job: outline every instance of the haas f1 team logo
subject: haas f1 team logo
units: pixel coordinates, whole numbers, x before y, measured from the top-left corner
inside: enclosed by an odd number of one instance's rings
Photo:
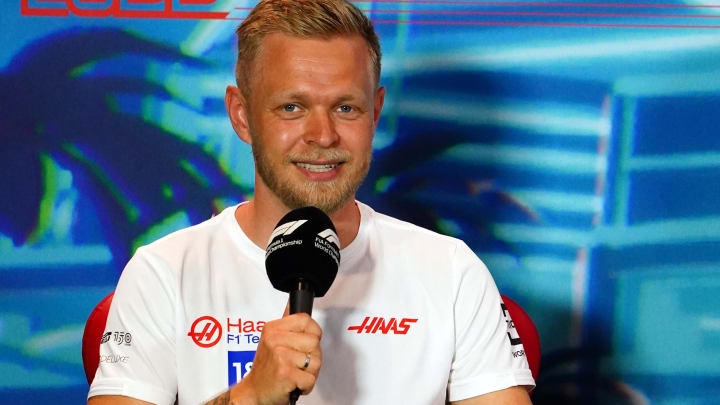
[[[222,334],[222,328],[220,322],[211,316],[202,316],[194,321],[188,334],[192,339],[194,343],[203,348],[208,348],[217,344],[221,338]]]
[[[374,334],[378,333],[386,334],[390,333],[403,335],[408,333],[411,325],[412,324],[418,321],[418,319],[404,318],[401,319],[393,318],[386,319],[382,317],[365,317],[361,325],[349,326],[347,330],[354,331],[359,334],[363,333]]]

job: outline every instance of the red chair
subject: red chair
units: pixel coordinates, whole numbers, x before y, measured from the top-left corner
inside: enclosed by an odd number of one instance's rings
[[[110,292],[94,309],[87,320],[82,341],[82,355],[85,372],[88,383],[92,383],[99,363],[99,351],[101,339],[105,328],[108,313],[114,292]],[[530,317],[515,301],[503,295],[502,299],[514,323],[519,336],[523,344],[526,355],[533,377],[537,380],[540,362],[540,344],[538,332]]]
[[[91,384],[99,364],[99,354],[102,336],[104,332],[108,315],[114,292],[113,291],[99,302],[91,313],[86,323],[82,340],[82,356],[86,377],[89,384]]]

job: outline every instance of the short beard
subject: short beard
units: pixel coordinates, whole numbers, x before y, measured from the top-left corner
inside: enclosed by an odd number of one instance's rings
[[[368,153],[355,172],[347,173],[345,177],[325,182],[315,182],[309,181],[296,184],[292,184],[288,181],[284,181],[277,176],[277,171],[273,170],[272,164],[264,158],[264,147],[258,136],[252,135],[252,151],[257,171],[265,184],[280,200],[285,206],[291,210],[307,206],[315,206],[329,215],[336,212],[344,206],[355,194],[368,172],[372,154]],[[317,152],[310,160],[322,157],[331,160],[343,157],[345,161],[342,170],[349,170],[349,153],[337,150],[328,150],[324,152]],[[279,164],[291,166],[293,161],[304,160],[297,156],[288,156]]]

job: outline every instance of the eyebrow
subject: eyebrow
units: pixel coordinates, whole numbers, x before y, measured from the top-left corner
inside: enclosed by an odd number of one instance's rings
[[[307,97],[307,94],[303,92],[290,92],[288,93],[282,93],[278,94],[278,98],[295,99],[303,99]]]
[[[350,94],[346,94],[339,97],[337,101],[339,102],[352,101],[358,100],[358,97],[355,96]]]
[[[307,100],[308,96],[307,92],[294,92],[292,91],[287,93],[281,93],[277,95],[276,99],[281,100],[296,100],[303,101]],[[364,100],[364,97],[358,97],[352,94],[343,94],[336,98],[335,102],[340,103],[349,101]]]

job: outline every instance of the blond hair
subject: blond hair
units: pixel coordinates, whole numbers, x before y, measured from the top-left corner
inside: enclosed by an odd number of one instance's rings
[[[278,33],[304,38],[328,38],[336,36],[360,35],[367,44],[376,86],[379,82],[381,65],[381,53],[378,38],[370,21],[358,8],[344,0],[265,0],[259,2],[237,29],[238,54],[235,72],[237,84],[246,98],[249,94],[249,84],[254,61],[259,52],[262,40],[269,34]]]

